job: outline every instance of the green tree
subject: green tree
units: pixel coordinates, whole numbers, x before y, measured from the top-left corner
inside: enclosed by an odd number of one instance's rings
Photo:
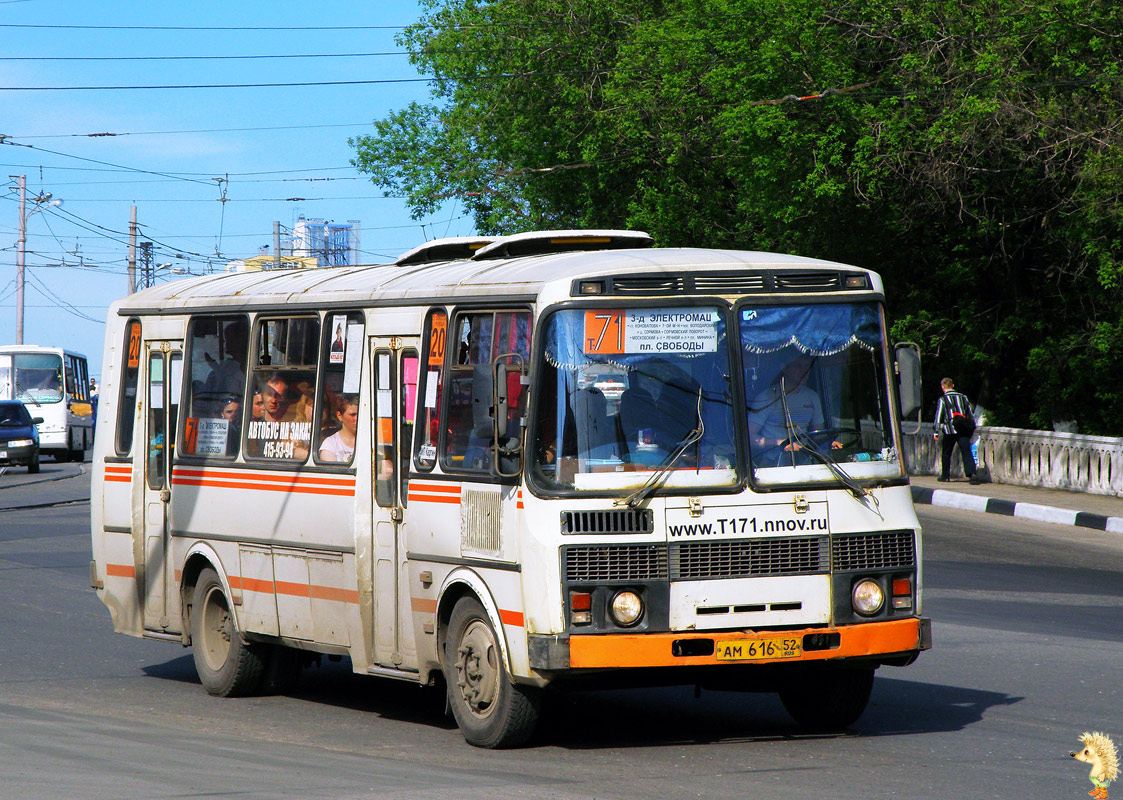
[[[420,70],[434,77],[432,98],[375,122],[374,134],[354,139],[356,165],[387,191],[405,196],[418,216],[454,199],[470,211],[481,233],[501,233],[538,228],[629,227],[649,230],[660,245],[695,245],[789,251],[869,266],[886,276],[896,335],[922,342],[932,387],[945,372],[992,410],[993,422],[1047,428],[1054,419],[1076,419],[1085,432],[1123,434],[1123,236],[1120,57],[1123,53],[1123,18],[1111,4],[1072,0],[1037,5],[1003,0],[982,3],[790,0],[426,0],[423,17],[400,37]]]

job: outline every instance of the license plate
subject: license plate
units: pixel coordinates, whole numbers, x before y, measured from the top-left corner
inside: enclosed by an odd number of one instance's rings
[[[778,637],[774,638],[758,639],[718,640],[715,644],[715,658],[722,661],[738,661],[799,658],[802,654],[800,640],[795,637]]]
[[[3,450],[0,450],[0,459],[3,459],[7,458],[7,452]]]

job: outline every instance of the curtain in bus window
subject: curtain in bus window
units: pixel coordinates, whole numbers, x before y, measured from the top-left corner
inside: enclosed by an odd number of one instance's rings
[[[881,336],[878,314],[875,305],[868,304],[823,304],[777,307],[757,307],[742,310],[741,342],[747,352],[765,354],[793,345],[806,354],[820,356],[838,354],[855,343],[868,349],[879,349]]]

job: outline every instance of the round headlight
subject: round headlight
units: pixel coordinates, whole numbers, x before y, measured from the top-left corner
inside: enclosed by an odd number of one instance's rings
[[[885,601],[884,593],[880,585],[872,579],[864,579],[855,584],[852,591],[852,607],[859,614],[868,616],[875,614],[881,610]]]
[[[643,615],[643,601],[635,591],[625,590],[616,594],[613,598],[610,605],[610,612],[616,624],[622,627],[628,627],[637,623]]]

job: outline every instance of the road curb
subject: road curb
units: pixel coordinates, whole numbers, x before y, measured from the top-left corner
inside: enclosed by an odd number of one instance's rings
[[[1114,533],[1123,534],[1123,517],[1110,517],[1094,513],[1024,502],[1016,502],[961,492],[923,487],[913,485],[911,490],[914,503],[932,505],[1011,516],[1033,520],[1093,529]]]

